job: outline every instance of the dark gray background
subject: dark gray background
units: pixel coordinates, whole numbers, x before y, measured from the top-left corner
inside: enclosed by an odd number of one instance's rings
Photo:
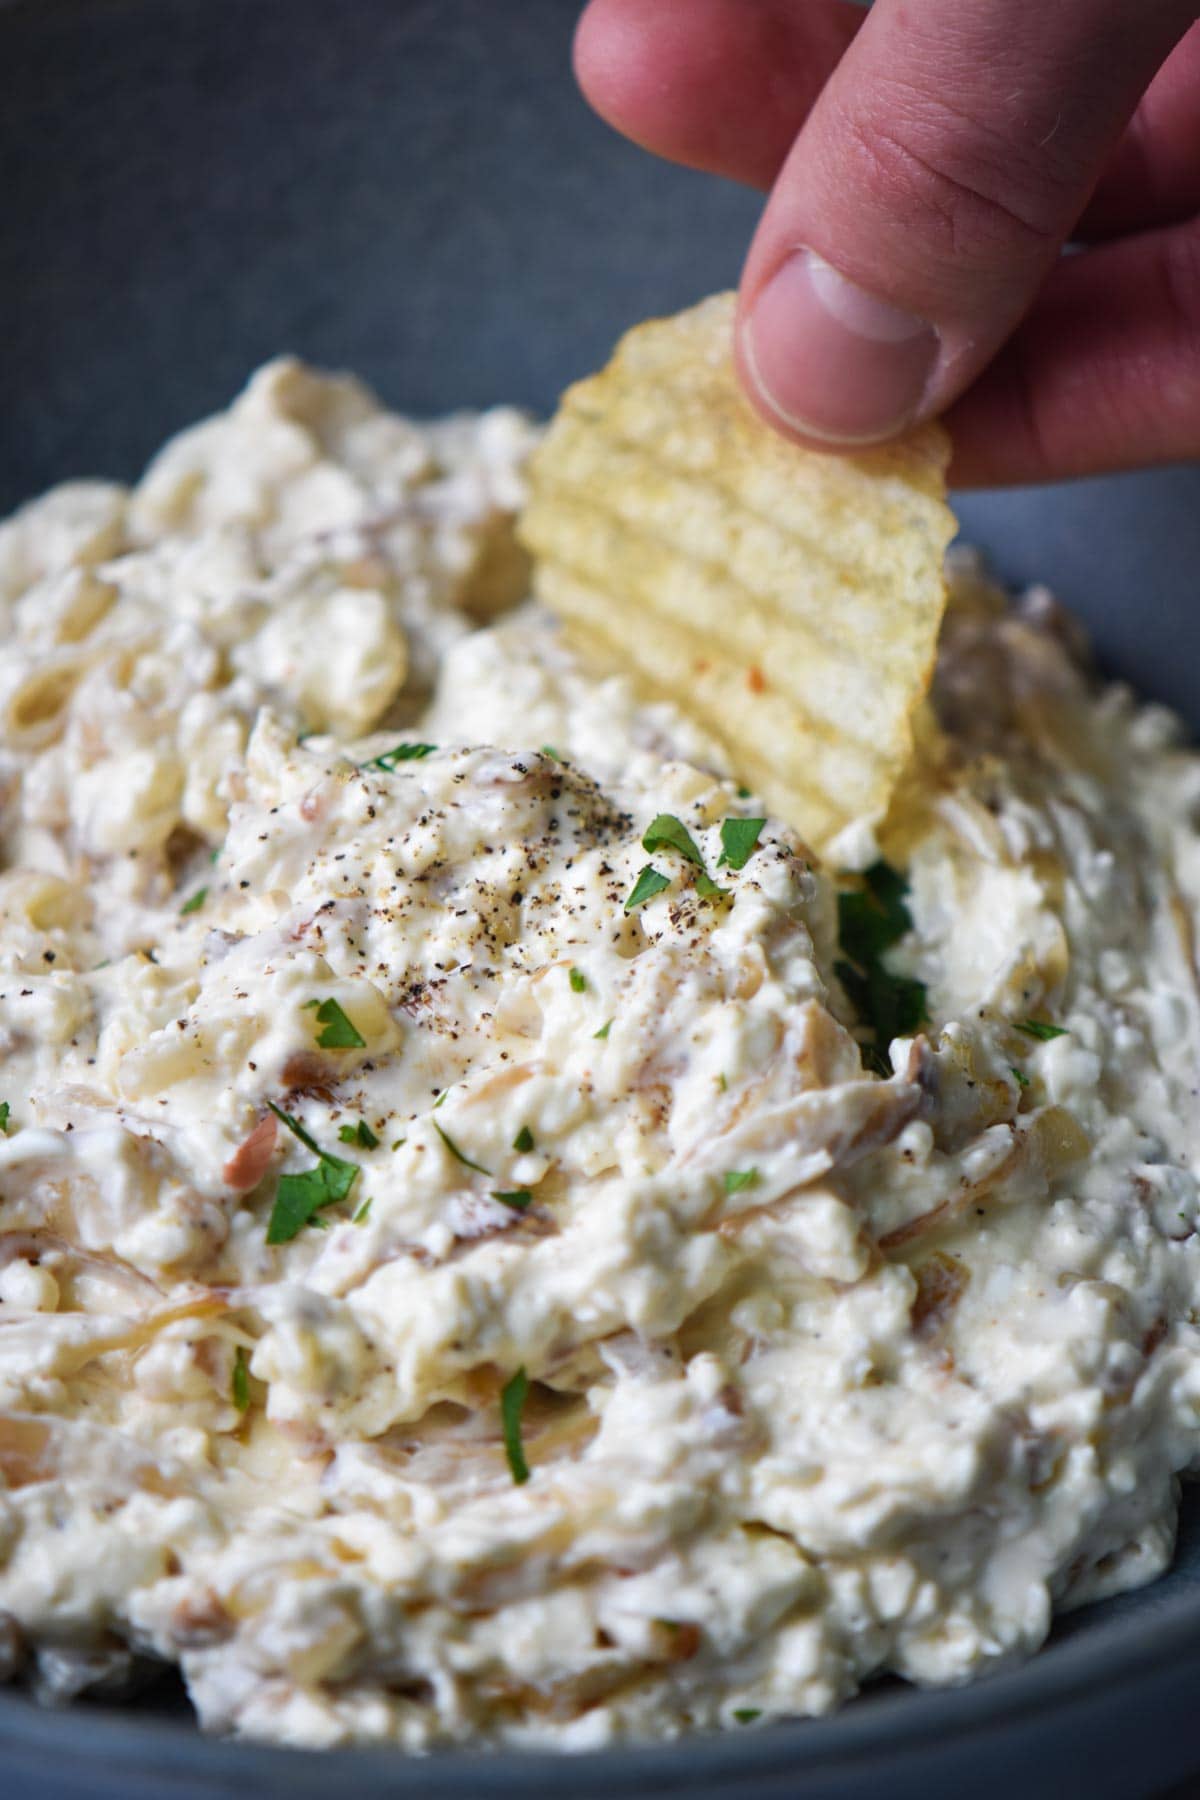
[[[567,74],[574,0],[28,0],[0,3],[0,511],[68,473],[133,474],[169,431],[227,402],[255,364],[282,348],[365,373],[391,402],[420,412],[510,397],[546,411],[566,381],[602,360],[622,325],[734,281],[759,202],[743,190],[653,162],[592,119]],[[987,544],[1009,580],[1047,576],[1091,619],[1108,662],[1163,698],[1189,708],[1200,635],[1194,572],[1200,564],[1200,475],[1191,469],[963,502],[965,530]]]
[[[256,364],[282,348],[366,374],[392,403],[421,412],[508,398],[546,411],[565,382],[602,361],[623,325],[733,282],[758,208],[755,196],[652,162],[590,117],[569,80],[570,0],[0,0],[0,511],[65,475],[133,475],[168,432],[227,402]],[[1193,1512],[1179,1569],[1149,1591],[1071,1619],[1033,1666],[953,1695],[877,1692],[835,1720],[596,1760],[311,1758],[199,1742],[169,1716],[91,1708],[50,1716],[0,1692],[0,1791],[4,1795],[199,1800],[248,1792],[300,1800],[344,1789],[357,1800],[399,1795],[801,1794],[808,1800],[945,1795],[1139,1797],[1185,1774],[1200,1752],[1200,1537]],[[1089,619],[1109,664],[1200,722],[1196,570],[1200,563],[1200,471],[1187,469],[963,501],[965,526],[1013,582],[1044,576]]]

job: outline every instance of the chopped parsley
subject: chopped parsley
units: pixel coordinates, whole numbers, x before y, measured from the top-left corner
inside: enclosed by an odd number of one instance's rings
[[[679,818],[670,814],[659,814],[648,827],[642,839],[643,846],[647,851],[674,850],[696,869],[695,888],[700,898],[710,900],[728,897],[728,891],[719,886],[707,872],[703,857],[692,836]],[[670,885],[670,881],[651,865],[647,865],[641,872],[633,890],[625,904],[625,912],[631,912]],[[726,842],[726,825],[742,823],[754,824],[753,838],[765,821],[749,822],[726,821],[722,828],[722,841]],[[733,865],[740,868],[753,847],[752,841],[741,860]]]
[[[743,784],[740,784],[737,789],[737,794],[740,799],[749,799],[751,796],[751,790]]]
[[[274,1102],[268,1101],[268,1107],[293,1134],[303,1144],[319,1157],[327,1155],[296,1118],[279,1107]]]
[[[561,764],[563,760],[558,751],[552,746],[544,743],[541,747],[541,753],[557,763]]]
[[[527,1124],[522,1126],[513,1141],[512,1149],[523,1154],[533,1151],[535,1147],[535,1141],[531,1131]]]
[[[357,1167],[322,1153],[322,1159],[315,1167],[300,1174],[286,1174],[280,1177],[267,1232],[266,1242],[273,1245],[291,1241],[309,1223],[325,1229],[328,1222],[316,1217],[321,1208],[346,1199],[358,1174]]]
[[[611,1017],[606,1023],[593,1034],[594,1039],[601,1040],[607,1040],[613,1021]]]
[[[180,909],[180,916],[187,916],[200,910],[206,900],[209,890],[207,886],[202,886],[184,902]]]
[[[697,894],[703,899],[709,899],[730,898],[730,891],[717,883],[702,869],[697,876],[695,884]]]
[[[444,1104],[450,1089],[443,1089],[434,1102],[433,1110],[437,1110]]]
[[[315,1009],[316,1018],[323,1028],[316,1040],[319,1047],[345,1049],[366,1047],[366,1041],[337,1001],[331,998],[321,1002],[311,1001],[305,1004]]]
[[[502,1204],[519,1212],[523,1211],[531,1204],[533,1196],[528,1188],[508,1191],[493,1190],[491,1197]]]
[[[576,967],[572,967],[569,972],[569,981],[572,991],[579,993],[585,991],[587,984],[586,978],[581,970]]]
[[[485,1175],[490,1175],[491,1171],[466,1156],[453,1140],[442,1128],[438,1122],[433,1121],[434,1128],[445,1146],[452,1156],[466,1167]]]
[[[624,911],[628,914],[638,909],[655,896],[671,886],[670,879],[648,863],[641,871],[630,894],[624,904]]]
[[[722,852],[717,865],[739,871],[743,868],[757,847],[760,834],[766,822],[766,818],[726,818],[722,823],[720,829]]]
[[[321,1208],[347,1198],[359,1173],[358,1166],[323,1150],[297,1120],[272,1102],[268,1102],[270,1109],[304,1145],[319,1158],[315,1167],[297,1174],[286,1174],[280,1177],[267,1230],[266,1242],[273,1245],[291,1241],[309,1222],[323,1226],[328,1222],[315,1217]]]
[[[726,1171],[723,1178],[726,1195],[733,1195],[746,1190],[756,1185],[759,1179],[758,1169],[752,1167],[745,1170],[736,1170]]]
[[[373,1196],[368,1196],[355,1213],[351,1222],[355,1225],[364,1224],[368,1218],[372,1204]]]
[[[703,858],[696,844],[684,825],[675,815],[659,814],[648,827],[642,839],[643,848],[652,853],[657,850],[667,848],[674,850],[699,869],[704,870]]]
[[[524,1365],[517,1370],[501,1391],[501,1412],[505,1449],[514,1484],[522,1485],[530,1478],[530,1472],[523,1449],[521,1430],[521,1419],[529,1384]]]
[[[354,1144],[368,1150],[376,1148],[380,1141],[363,1120],[359,1120],[356,1125],[344,1124],[339,1128],[338,1137],[343,1143]]]
[[[756,1721],[762,1716],[761,1709],[751,1708],[739,1708],[733,1710],[733,1717],[737,1723],[743,1725],[750,1724]]]
[[[236,1349],[232,1380],[232,1402],[238,1413],[246,1413],[250,1403],[248,1363],[244,1346],[238,1345]]]
[[[1031,1086],[1030,1078],[1020,1069],[1014,1065],[1010,1065],[1010,1072],[1021,1089],[1027,1089]]]
[[[864,1063],[883,1076],[890,1074],[886,1050],[893,1038],[912,1034],[926,1018],[926,987],[918,980],[893,974],[884,966],[883,955],[913,926],[906,901],[907,885],[897,871],[880,861],[864,872],[864,888],[838,895],[839,944],[847,960],[835,962],[835,972],[861,1020],[872,1030],[873,1042],[863,1047]]]
[[[10,1103],[6,1101],[0,1103],[0,1134],[7,1135],[9,1126],[10,1112]]]
[[[377,768],[385,772],[391,772],[401,763],[425,758],[437,749],[436,745],[425,743],[406,744],[402,743],[360,765],[361,768]]]
[[[861,967],[869,964],[901,938],[912,926],[911,914],[906,903],[907,885],[899,874],[884,862],[878,862],[866,871],[864,889],[841,894],[838,898],[839,937],[843,952]]]
[[[1016,1029],[1028,1036],[1039,1041],[1050,1041],[1069,1034],[1065,1028],[1033,1019],[1027,1019],[1015,1022]]]

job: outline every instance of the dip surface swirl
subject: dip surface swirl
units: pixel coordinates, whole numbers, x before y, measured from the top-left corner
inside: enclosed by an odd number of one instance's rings
[[[525,591],[512,525],[535,428],[508,408],[419,426],[384,411],[362,387],[282,360],[261,371],[230,410],[168,444],[137,488],[69,483],[0,527],[0,1669],[57,1698],[117,1680],[143,1655],[178,1663],[204,1728],[291,1744],[487,1742],[573,1749],[831,1710],[881,1669],[923,1684],[960,1683],[1039,1647],[1055,1609],[1149,1581],[1171,1558],[1180,1477],[1200,1455],[1200,1248],[1195,1157],[1200,766],[1173,717],[1088,674],[1071,625],[1040,589],[1012,609],[961,560],[917,763],[886,827],[847,846],[858,873],[832,873],[761,807],[686,714],[581,665]],[[863,1002],[898,988],[919,999],[920,1026],[880,1042]]]

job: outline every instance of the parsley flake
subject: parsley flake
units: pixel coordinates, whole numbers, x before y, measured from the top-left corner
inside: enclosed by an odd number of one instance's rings
[[[573,992],[580,993],[586,990],[587,984],[586,978],[581,970],[576,967],[572,967],[569,972],[569,983]]]
[[[594,1039],[599,1040],[607,1040],[613,1021],[611,1017],[606,1023],[593,1034]]]
[[[561,764],[563,760],[558,751],[552,746],[544,743],[541,747],[541,753],[557,763]]]
[[[872,1032],[872,1042],[862,1048],[864,1062],[883,1076],[890,1074],[886,1050],[893,1038],[911,1035],[926,1018],[926,989],[921,981],[893,974],[883,963],[883,954],[910,930],[913,922],[906,901],[907,885],[897,871],[880,861],[864,872],[864,888],[838,895],[839,940],[847,960],[835,962],[835,972],[858,1015]]]
[[[751,1708],[738,1708],[733,1711],[733,1717],[738,1724],[745,1725],[755,1722],[762,1716],[761,1709]]]
[[[320,1157],[325,1154],[317,1143],[296,1118],[279,1107],[274,1102],[268,1101],[268,1107],[293,1134],[308,1148]]]
[[[386,772],[392,772],[401,763],[425,758],[437,749],[436,745],[425,743],[410,744],[402,743],[360,765],[360,768],[376,768]]]
[[[508,1191],[493,1190],[491,1197],[506,1206],[521,1213],[532,1203],[532,1193],[528,1188]]]
[[[1010,1072],[1021,1089],[1027,1089],[1031,1086],[1030,1078],[1020,1069],[1014,1065],[1010,1065]]]
[[[1032,1019],[1026,1019],[1014,1022],[1016,1029],[1038,1041],[1050,1041],[1069,1034],[1065,1028]]]
[[[759,1178],[758,1168],[752,1167],[745,1170],[734,1170],[726,1171],[723,1178],[726,1195],[734,1195],[757,1185]]]
[[[695,885],[697,894],[703,899],[712,899],[731,898],[730,890],[722,887],[713,880],[706,871],[701,870],[696,878]]]
[[[315,1007],[316,1018],[323,1028],[316,1040],[319,1047],[345,1049],[366,1047],[366,1041],[336,1000],[331,998],[318,1003],[313,1001],[306,1003],[307,1007]]]
[[[10,1103],[6,1101],[0,1103],[0,1134],[8,1135],[10,1113]]]
[[[200,910],[206,900],[209,890],[207,886],[201,886],[180,908],[180,916],[187,916]]]
[[[321,1208],[347,1198],[359,1173],[358,1166],[323,1150],[297,1120],[272,1102],[268,1102],[270,1109],[304,1145],[319,1158],[316,1167],[297,1174],[286,1174],[280,1177],[266,1235],[267,1244],[274,1245],[290,1241],[310,1222],[323,1227],[329,1222],[315,1218]]]
[[[438,1122],[433,1121],[434,1128],[443,1143],[452,1156],[466,1167],[489,1176],[492,1172],[466,1156],[453,1140],[442,1128]]]
[[[325,1206],[345,1199],[358,1173],[356,1166],[343,1163],[338,1159],[324,1157],[315,1167],[300,1174],[286,1174],[280,1177],[266,1236],[267,1243],[273,1245],[292,1241],[309,1222],[325,1228],[328,1222],[314,1216]]]
[[[704,869],[703,857],[687,829],[675,815],[659,814],[648,827],[642,839],[643,848],[652,853],[660,849],[673,849],[698,868]]]
[[[359,1120],[356,1125],[344,1124],[339,1128],[338,1137],[343,1143],[354,1144],[368,1150],[377,1147],[379,1140],[363,1120]]]
[[[248,1409],[250,1401],[248,1363],[244,1346],[238,1345],[236,1349],[232,1380],[232,1402],[238,1413],[245,1413]]]
[[[671,881],[649,863],[641,871],[630,894],[624,904],[624,911],[628,914],[642,907],[647,901],[669,888]]]
[[[766,818],[727,818],[721,824],[720,831],[722,850],[717,866],[740,871],[758,846],[759,836],[766,822]]]
[[[527,1124],[522,1126],[513,1141],[512,1147],[516,1152],[524,1154],[533,1151],[535,1147],[535,1141],[531,1131]]]
[[[352,1225],[362,1225],[367,1221],[372,1204],[373,1196],[368,1196],[352,1217]]]
[[[522,1413],[529,1385],[525,1367],[521,1366],[503,1388],[501,1394],[501,1411],[505,1449],[514,1484],[522,1485],[531,1477],[523,1448],[521,1430]]]
[[[903,936],[913,924],[906,900],[907,887],[902,877],[886,864],[879,862],[866,871],[864,890],[843,893],[838,897],[839,936],[842,950],[856,963],[863,967],[876,959]]]

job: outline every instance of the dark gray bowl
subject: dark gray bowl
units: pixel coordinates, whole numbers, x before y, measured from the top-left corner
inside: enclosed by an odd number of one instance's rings
[[[420,412],[511,398],[546,410],[565,381],[599,362],[624,324],[734,281],[757,206],[753,195],[653,163],[596,124],[577,97],[567,67],[573,0],[0,0],[0,511],[69,474],[132,475],[168,432],[227,402],[256,362],[283,348],[364,373],[395,404]],[[200,1740],[177,1702],[44,1713],[18,1694],[0,1692],[0,1794],[203,1800],[244,1792],[303,1800],[337,1789],[362,1800],[394,1795],[643,1795],[970,1796],[1146,1796],[1163,1792],[1200,1768],[1200,1523],[1186,1522],[1176,1570],[1143,1592],[1073,1617],[1032,1665],[958,1692],[921,1694],[890,1684],[833,1719],[588,1758],[443,1756],[419,1762],[379,1753],[308,1756]],[[1190,469],[965,500],[961,516],[1008,580],[1047,579],[1089,621],[1107,664],[1200,723],[1200,472]]]

